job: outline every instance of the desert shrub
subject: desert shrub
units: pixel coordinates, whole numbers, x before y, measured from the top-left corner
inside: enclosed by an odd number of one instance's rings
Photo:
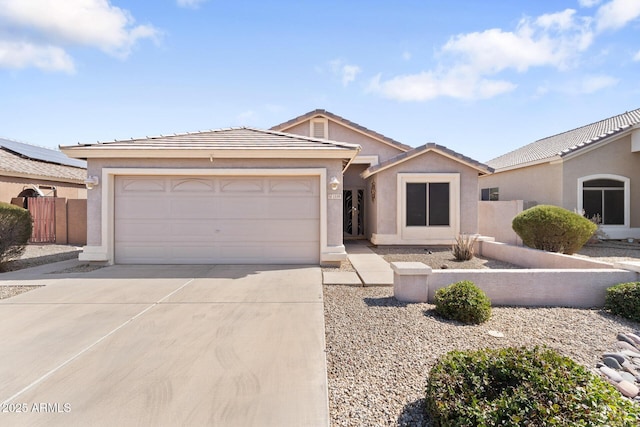
[[[605,300],[605,309],[616,315],[624,317],[633,321],[640,322],[640,282],[633,282],[629,283],[618,284],[607,289]]]
[[[471,281],[460,281],[447,287],[438,289],[435,294],[435,312],[445,318],[455,320],[468,324],[478,324],[487,321],[491,315],[491,302],[484,292]]]
[[[25,247],[32,233],[32,219],[29,211],[20,207],[0,202],[0,267],[8,260],[18,257],[24,253]]]
[[[550,349],[536,347],[532,349],[520,348],[490,349],[474,351],[453,351],[442,357],[430,371],[426,389],[426,411],[436,427],[465,426],[529,425],[536,426],[637,426],[640,415],[640,406],[626,399],[611,385],[584,367]]]
[[[452,252],[454,256],[457,261],[464,261],[471,260],[474,256],[474,246],[477,241],[477,237],[469,235],[459,235],[456,239],[456,243],[452,247]]]
[[[520,213],[512,220],[512,228],[522,240],[524,244],[530,247],[547,251],[572,254],[578,251],[591,237],[597,231],[597,225],[591,221],[578,214],[556,206],[546,205],[538,205]]]

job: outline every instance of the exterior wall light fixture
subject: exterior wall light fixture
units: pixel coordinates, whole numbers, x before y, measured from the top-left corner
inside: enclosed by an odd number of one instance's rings
[[[337,190],[340,184],[340,182],[337,177],[334,176],[330,179],[329,184],[330,188],[334,191]]]
[[[90,176],[85,179],[84,181],[85,187],[89,190],[90,190],[99,185],[99,180],[98,176]]]

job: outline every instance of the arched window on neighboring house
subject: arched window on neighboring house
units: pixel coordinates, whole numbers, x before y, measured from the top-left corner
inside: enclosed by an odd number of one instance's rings
[[[586,217],[591,218],[598,215],[601,219],[601,224],[605,226],[629,226],[629,179],[621,176],[606,174],[600,174],[583,177],[578,180],[578,194],[579,208],[584,212]]]

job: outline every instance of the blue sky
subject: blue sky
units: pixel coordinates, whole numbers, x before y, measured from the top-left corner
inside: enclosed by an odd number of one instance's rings
[[[48,147],[243,125],[267,128],[319,107],[414,147],[432,141],[484,162],[532,141],[640,107],[640,0],[486,0],[329,1],[317,2],[186,0],[125,1],[109,0],[0,0],[0,136]]]

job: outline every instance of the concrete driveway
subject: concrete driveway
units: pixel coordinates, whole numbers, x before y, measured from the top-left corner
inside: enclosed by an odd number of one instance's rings
[[[0,345],[0,425],[93,426],[179,426],[183,425],[248,426],[329,426],[321,272],[319,267],[281,266],[113,266],[82,274],[48,274],[30,278],[17,276],[10,284],[42,284],[46,286],[0,302],[0,324],[3,330]]]

